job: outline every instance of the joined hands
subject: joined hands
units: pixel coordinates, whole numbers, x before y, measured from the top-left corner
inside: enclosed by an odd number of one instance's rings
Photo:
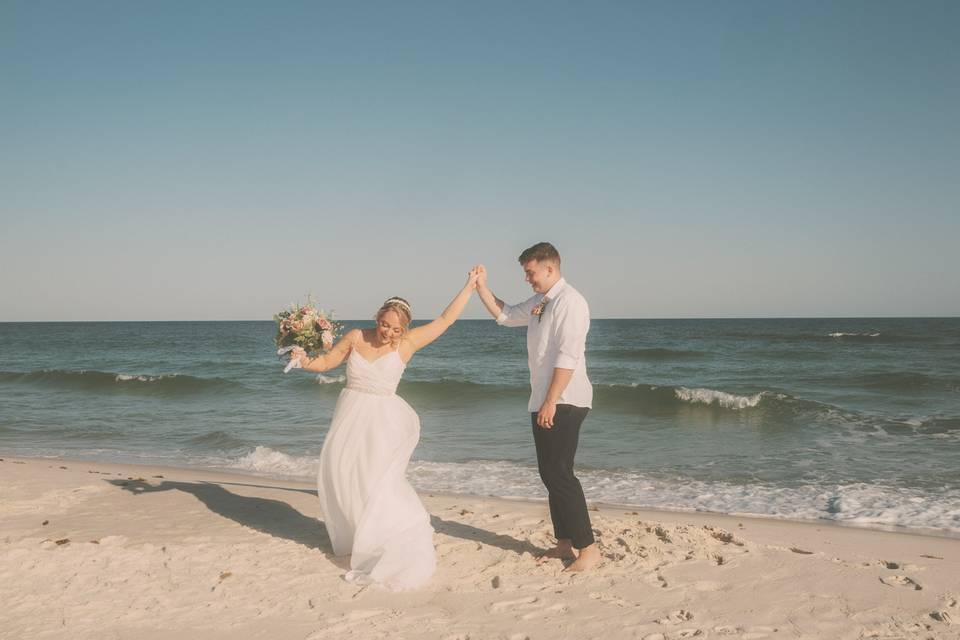
[[[476,284],[478,288],[485,288],[487,284],[487,271],[484,265],[481,264],[474,267],[474,269],[478,275],[477,279]]]
[[[480,286],[485,286],[486,280],[486,271],[484,265],[475,265],[468,273],[468,279],[467,284],[471,289],[476,290]]]

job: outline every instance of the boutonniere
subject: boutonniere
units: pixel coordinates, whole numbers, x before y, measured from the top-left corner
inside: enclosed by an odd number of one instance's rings
[[[549,302],[549,298],[543,298],[540,303],[535,306],[532,310],[532,315],[537,316],[539,323],[542,319],[542,315],[546,306]]]

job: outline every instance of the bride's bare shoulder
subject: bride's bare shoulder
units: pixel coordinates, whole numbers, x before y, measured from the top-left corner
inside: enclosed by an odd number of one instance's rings
[[[356,346],[358,342],[362,342],[364,339],[363,329],[356,328],[351,330],[344,334],[343,339],[352,347]]]
[[[402,338],[398,346],[398,351],[401,358],[405,363],[411,359],[416,351],[413,345],[407,338]]]

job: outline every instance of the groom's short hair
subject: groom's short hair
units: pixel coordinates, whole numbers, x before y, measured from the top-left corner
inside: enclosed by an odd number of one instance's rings
[[[551,261],[559,265],[561,261],[559,253],[555,247],[550,242],[540,242],[524,250],[519,257],[519,261],[521,265],[533,260],[540,262]]]

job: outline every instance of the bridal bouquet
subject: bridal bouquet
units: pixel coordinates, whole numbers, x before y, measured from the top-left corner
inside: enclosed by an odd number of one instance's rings
[[[278,349],[278,356],[283,356],[297,347],[303,348],[311,358],[330,349],[341,330],[342,326],[313,304],[312,299],[308,296],[307,303],[303,305],[295,304],[275,315],[274,319],[277,324],[277,334],[274,341]],[[299,361],[290,361],[284,370],[285,374],[291,369],[300,367]]]

